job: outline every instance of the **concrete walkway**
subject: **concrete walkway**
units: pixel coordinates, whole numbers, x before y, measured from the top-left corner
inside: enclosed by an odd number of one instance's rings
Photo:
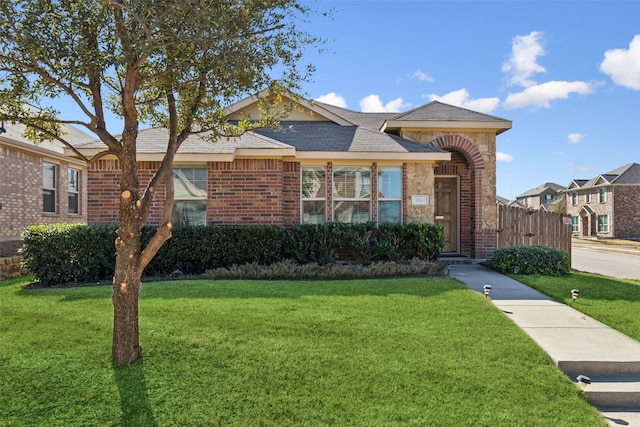
[[[585,388],[585,396],[598,408],[611,426],[640,426],[640,343],[616,331],[568,306],[555,301],[543,294],[517,281],[479,265],[452,265],[450,274],[473,290],[483,293],[484,285],[492,285],[490,296],[493,303],[536,342],[543,350],[547,352],[559,368],[575,383],[577,375],[587,375],[593,382]]]

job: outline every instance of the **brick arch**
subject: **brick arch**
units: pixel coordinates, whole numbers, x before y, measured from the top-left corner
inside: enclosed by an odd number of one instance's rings
[[[429,142],[428,145],[442,149],[454,149],[464,155],[470,165],[473,165],[473,170],[481,170],[485,168],[484,161],[480,152],[475,145],[475,144],[466,138],[456,135],[444,135],[446,136],[441,136]]]

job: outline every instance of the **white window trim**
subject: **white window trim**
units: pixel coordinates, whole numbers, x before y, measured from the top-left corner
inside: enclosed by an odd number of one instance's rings
[[[325,222],[328,220],[327,215],[327,197],[328,179],[327,168],[324,166],[302,166],[300,171],[300,218],[299,220],[300,224],[304,224],[304,201],[314,201],[319,202],[323,201],[325,205]],[[305,169],[323,169],[325,176],[325,192],[324,197],[305,197],[303,189],[303,177]]]
[[[597,232],[600,233],[609,233],[611,228],[610,219],[610,215],[598,215],[597,220]],[[602,230],[600,230],[600,220],[599,222],[600,217],[604,217],[607,219],[606,222],[606,229]]]
[[[59,180],[58,175],[59,166],[51,163],[43,162],[43,168],[42,170],[44,174],[44,168],[48,166],[53,167],[53,187],[46,187],[44,184],[44,175],[43,177],[42,187],[43,193],[42,191],[43,202],[42,213],[52,215],[58,213],[58,191],[57,189]],[[44,204],[44,190],[53,191],[54,205],[54,211],[46,211]]]
[[[205,196],[187,196],[179,197],[174,193],[174,206],[175,202],[190,201],[205,201],[205,226],[208,220],[208,202],[207,204],[208,196],[208,169],[207,165],[195,164],[174,164],[172,174],[172,179],[175,179],[175,170],[186,169],[200,169],[205,170],[205,190],[204,188]]]
[[[606,203],[607,201],[607,193],[606,188],[600,188],[599,191],[598,197],[599,203]]]
[[[77,199],[77,212],[71,212],[69,205],[67,208],[70,215],[81,215],[81,171],[77,169],[69,167],[67,175],[68,177],[73,170],[77,174],[76,181],[77,189],[72,189],[68,180],[67,185],[68,194],[76,195]]]
[[[392,202],[396,201],[400,202],[400,224],[402,224],[404,220],[403,215],[403,198],[402,200],[403,188],[402,186],[403,182],[403,168],[400,166],[386,166],[384,167],[378,167],[378,173],[382,170],[389,169],[398,169],[400,173],[400,197],[382,197],[378,196],[377,202],[378,206],[378,210],[377,221],[379,224],[380,216],[380,202]],[[379,187],[376,189],[378,193],[380,193],[379,186],[379,181],[375,184]],[[377,179],[379,180],[379,174]]]
[[[377,191],[377,187],[374,189],[372,186],[372,168],[369,166],[340,166],[333,169],[332,174],[332,216],[334,221],[337,221],[336,208],[337,202],[368,202],[369,206],[368,211],[369,215],[368,221],[371,221],[372,211],[372,191]],[[345,198],[337,197],[335,189],[335,174],[337,169],[365,169],[369,171],[369,196],[365,198]]]

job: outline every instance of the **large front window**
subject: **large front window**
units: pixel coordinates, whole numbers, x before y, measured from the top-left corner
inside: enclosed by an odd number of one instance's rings
[[[326,170],[322,167],[302,167],[302,207],[301,211],[302,215],[302,223],[313,224],[318,224],[326,222]]]
[[[362,223],[370,221],[371,191],[371,173],[369,168],[357,167],[339,167],[334,169],[333,176],[333,201],[334,219],[337,222],[352,223]]]
[[[174,186],[174,204],[172,218],[173,225],[206,225],[207,189],[207,170],[205,167],[183,166],[177,166],[173,168]]]
[[[72,214],[80,214],[80,191],[79,193],[80,185],[79,181],[80,177],[80,172],[77,170],[69,168],[68,173],[68,212]]]
[[[391,222],[400,223],[402,219],[402,203],[402,171],[400,167],[389,167],[378,169],[378,222]]]
[[[57,201],[56,191],[57,179],[57,169],[55,165],[44,163],[43,166],[43,212],[48,213],[56,213]]]

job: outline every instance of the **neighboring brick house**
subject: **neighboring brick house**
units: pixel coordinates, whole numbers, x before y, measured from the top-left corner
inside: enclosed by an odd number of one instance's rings
[[[19,240],[23,231],[32,225],[66,222],[74,223],[87,221],[86,174],[87,167],[85,162],[66,156],[62,144],[56,141],[48,141],[36,145],[22,136],[25,126],[18,124],[3,123],[0,133],[0,241]],[[91,137],[70,126],[64,126],[65,138],[74,143],[85,141]]]
[[[516,200],[510,200],[506,198],[500,196],[496,196],[496,205],[498,206],[515,207],[522,208],[523,206]]]
[[[556,202],[559,199],[564,197],[563,189],[564,191],[565,187],[561,185],[553,183],[545,183],[537,187],[529,190],[517,196],[516,201],[523,207],[527,209],[532,209],[536,210],[541,209],[548,211],[552,203]]]
[[[565,191],[567,212],[572,218],[572,230],[574,234],[581,236],[593,236],[611,238],[640,238],[640,163],[630,163],[589,180],[579,179],[573,180]]]

